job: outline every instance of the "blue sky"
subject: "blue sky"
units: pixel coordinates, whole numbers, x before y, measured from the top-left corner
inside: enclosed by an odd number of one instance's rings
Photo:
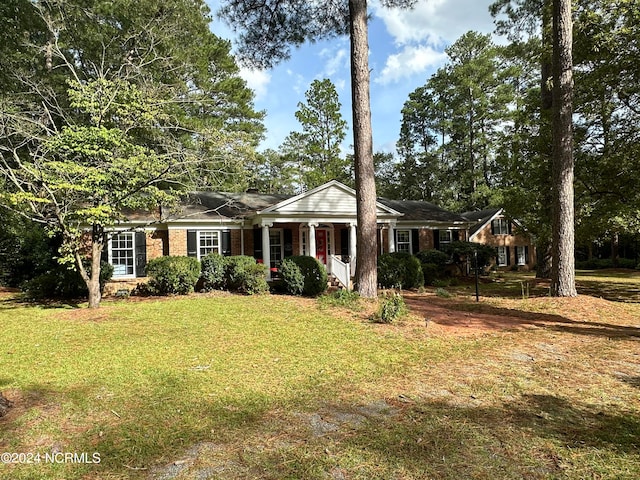
[[[370,11],[374,15],[369,27],[371,86],[371,100],[374,146],[374,151],[393,151],[399,135],[402,107],[409,94],[424,83],[445,61],[444,49],[467,31],[474,30],[484,33],[491,33],[495,27],[487,9],[493,0],[419,0],[414,10],[384,9],[375,1],[370,0]],[[270,70],[262,71],[242,70],[242,75],[256,94],[255,105],[257,109],[266,111],[265,125],[267,129],[266,138],[260,147],[277,149],[288,134],[301,129],[294,116],[298,103],[305,100],[304,95],[313,80],[328,78],[335,84],[341,101],[343,118],[351,125],[351,112],[348,37],[301,46],[293,52],[291,59]],[[214,33],[233,42],[234,36],[228,26],[216,19],[210,26]],[[344,146],[345,151],[351,151],[352,134],[349,130]],[[207,0],[213,13],[218,9],[219,0]]]

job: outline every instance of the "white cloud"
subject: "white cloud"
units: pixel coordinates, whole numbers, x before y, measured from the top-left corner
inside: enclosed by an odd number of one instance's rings
[[[376,2],[374,9],[375,16],[383,21],[389,34],[393,37],[394,41],[397,45],[403,45],[411,43],[427,43],[432,45],[451,44],[464,33],[470,29],[485,33],[491,33],[494,29],[493,20],[488,11],[489,1],[481,0],[420,0],[413,9],[383,8]]]
[[[437,67],[443,63],[446,58],[446,54],[440,52],[429,46],[406,46],[400,53],[391,55],[387,58],[385,66],[379,76],[374,79],[374,82],[384,85],[397,82],[403,78],[409,77],[413,75],[423,73],[428,69]]]
[[[323,72],[324,77],[330,78],[338,72],[344,71],[344,69],[349,67],[349,51],[345,48],[340,48],[336,50],[325,49],[320,52],[320,57],[327,59]]]
[[[255,91],[256,100],[263,99],[267,92],[267,88],[271,80],[271,74],[265,71],[242,67],[240,70],[240,76],[246,81],[249,88]]]

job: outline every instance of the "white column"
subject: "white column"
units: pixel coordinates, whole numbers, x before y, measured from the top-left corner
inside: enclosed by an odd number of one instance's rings
[[[390,222],[388,229],[388,252],[391,253],[395,252],[395,233],[394,224]]]
[[[241,255],[245,256],[245,243],[244,235],[245,228],[244,230],[244,225],[241,225],[240,233],[241,239]]]
[[[270,266],[271,261],[270,256],[270,248],[269,229],[273,224],[262,224],[262,241],[263,263],[267,269],[267,280],[271,280],[271,273]]]
[[[312,222],[308,223],[309,231],[309,256],[316,257],[316,242],[315,227],[319,226],[318,225],[317,223],[310,223]]]
[[[357,253],[356,244],[357,240],[356,231],[356,224],[352,222],[349,226],[349,255],[352,262],[354,262],[356,258]]]

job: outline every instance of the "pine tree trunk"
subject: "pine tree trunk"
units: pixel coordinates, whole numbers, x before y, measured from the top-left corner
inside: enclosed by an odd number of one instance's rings
[[[377,229],[376,206],[376,191],[375,184],[369,86],[370,76],[368,64],[367,0],[349,0],[350,21],[352,104],[354,140],[354,163],[356,186],[357,216],[357,242],[356,287],[360,295],[366,298],[377,298],[377,256],[376,239]]]
[[[572,31],[571,0],[554,0],[553,32],[554,36],[553,66],[554,70],[553,97],[553,218],[552,228],[553,248],[551,288],[551,296],[572,297],[577,295],[575,284],[574,229],[574,170],[572,114],[573,87],[572,68]]]

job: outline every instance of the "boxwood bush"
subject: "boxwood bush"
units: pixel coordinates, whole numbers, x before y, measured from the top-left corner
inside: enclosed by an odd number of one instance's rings
[[[226,287],[230,290],[248,294],[257,294],[269,292],[269,287],[266,278],[266,266],[262,264],[257,264],[255,259],[250,256],[232,256],[226,257],[225,280]]]
[[[328,277],[325,267],[316,258],[308,256],[293,256],[287,258],[299,268],[304,280],[304,284],[302,294],[306,296],[316,296],[324,292],[327,288]]]
[[[148,283],[148,287],[151,292],[158,295],[181,294],[187,294],[193,292],[196,284],[200,276],[201,267],[199,262],[195,257],[173,256],[165,256],[151,260],[147,263],[146,272],[150,279]]]
[[[286,292],[293,295],[302,295],[304,288],[304,284],[305,278],[300,268],[294,261],[289,258],[285,258],[282,262],[280,270],[281,284],[281,288]]]
[[[208,291],[219,289],[224,289],[226,286],[226,281],[227,257],[221,255],[217,253],[212,253],[201,258],[201,278],[203,290]]]
[[[378,282],[384,288],[418,288],[424,285],[424,278],[420,262],[416,257],[408,253],[402,252],[396,252],[394,253],[388,253],[380,255],[378,259]]]

